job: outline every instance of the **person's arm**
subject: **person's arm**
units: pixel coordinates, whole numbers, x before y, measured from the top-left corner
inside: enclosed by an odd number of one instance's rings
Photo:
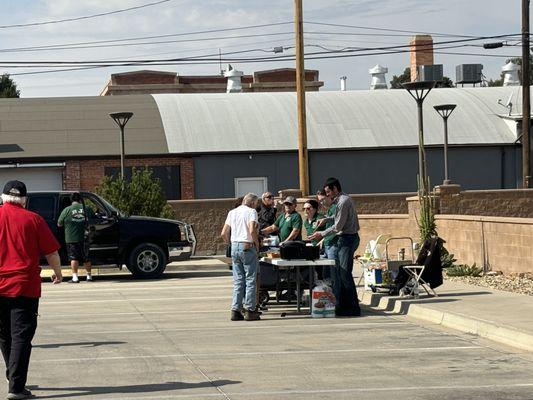
[[[67,208],[65,208],[61,213],[58,219],[57,224],[58,227],[63,227],[64,225],[64,221],[66,217],[67,212]]]
[[[301,231],[301,229],[294,228],[286,239],[282,242],[280,244],[285,242],[293,240],[296,238],[297,238]]]
[[[228,224],[224,224],[223,228],[221,232],[221,236],[226,244],[228,244],[230,243],[231,233],[231,228]]]
[[[341,232],[346,223],[348,216],[349,210],[346,202],[342,202],[337,205],[337,210],[335,214],[334,223],[332,226],[321,232],[321,236],[324,237],[332,233],[337,233]]]
[[[280,228],[275,225],[270,225],[272,226],[267,227],[262,230],[261,231],[262,234],[268,234],[277,232],[279,229]]]
[[[52,268],[54,272],[52,276],[52,280],[54,284],[58,284],[62,282],[62,275],[60,263],[60,258],[57,250],[45,256],[50,267]]]
[[[259,244],[258,225],[257,221],[253,221],[253,220],[248,223],[248,228],[250,233],[252,237],[253,242],[257,250],[259,250]]]

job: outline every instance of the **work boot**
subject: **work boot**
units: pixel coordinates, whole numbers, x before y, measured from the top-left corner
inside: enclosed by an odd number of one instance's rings
[[[244,320],[244,317],[240,311],[232,310],[231,313],[231,321],[239,321]]]
[[[256,310],[245,310],[245,312],[244,319],[247,321],[254,321],[262,319],[260,318],[261,312],[260,312]]]

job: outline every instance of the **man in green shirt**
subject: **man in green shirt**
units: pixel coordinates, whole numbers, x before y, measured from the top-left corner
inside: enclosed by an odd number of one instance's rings
[[[72,279],[67,282],[72,283],[79,283],[78,272],[79,264],[83,263],[87,273],[86,278],[88,282],[92,282],[91,267],[91,263],[88,257],[88,244],[86,238],[86,234],[87,220],[84,206],[81,203],[81,196],[78,192],[71,195],[71,205],[63,210],[58,220],[57,226],[65,228],[65,241],[72,271]]]
[[[302,226],[302,218],[296,210],[297,202],[293,196],[289,196],[283,201],[285,212],[278,217],[274,224],[261,230],[261,234],[265,235],[278,232],[280,241],[280,245],[285,242],[295,240],[301,240],[302,238],[301,234]]]

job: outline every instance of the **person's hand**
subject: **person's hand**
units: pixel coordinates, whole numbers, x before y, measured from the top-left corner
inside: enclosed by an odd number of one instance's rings
[[[320,232],[316,232],[314,233],[307,238],[310,240],[320,240],[324,237],[323,236]]]
[[[61,273],[56,274],[55,272],[51,277],[53,284],[60,284],[62,281],[62,277]]]

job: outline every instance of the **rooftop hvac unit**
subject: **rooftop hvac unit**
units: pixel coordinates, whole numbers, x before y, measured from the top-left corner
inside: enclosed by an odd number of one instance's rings
[[[418,81],[443,81],[443,67],[442,63],[437,65],[420,65],[417,67],[418,71]]]
[[[456,66],[456,84],[474,84],[482,82],[482,76],[483,64],[464,64]]]

